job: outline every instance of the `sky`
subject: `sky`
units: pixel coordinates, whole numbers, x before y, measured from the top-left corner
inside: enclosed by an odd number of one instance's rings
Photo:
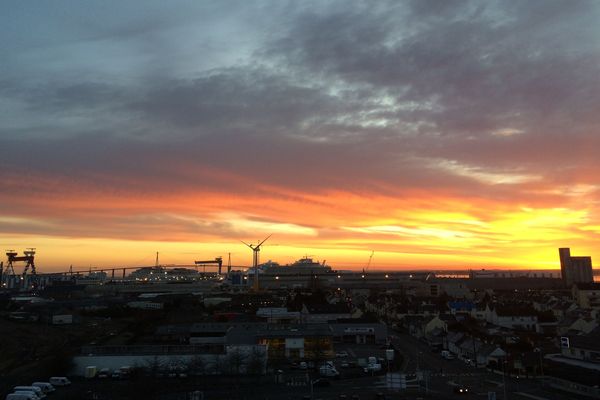
[[[152,265],[157,251],[162,263],[184,263],[231,254],[233,265],[250,265],[253,253],[239,241],[255,242],[271,234],[260,257],[286,263],[307,255],[341,269],[361,269],[371,260],[372,269],[463,268],[559,268],[557,247],[571,247],[574,254],[600,258],[600,23],[600,2],[580,0],[480,1],[250,1],[63,1],[44,2],[4,0],[0,22],[0,249],[36,248],[38,270],[60,270],[69,265],[88,267]]]

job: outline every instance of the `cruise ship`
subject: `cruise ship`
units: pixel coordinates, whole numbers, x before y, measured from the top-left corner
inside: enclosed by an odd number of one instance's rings
[[[322,263],[315,261],[307,256],[306,256],[293,263],[281,266],[277,263],[269,261],[262,269],[262,273],[270,275],[279,275],[283,274],[287,275],[294,274],[300,274],[304,275],[309,274],[326,274],[332,272],[331,267],[326,265],[324,260]]]

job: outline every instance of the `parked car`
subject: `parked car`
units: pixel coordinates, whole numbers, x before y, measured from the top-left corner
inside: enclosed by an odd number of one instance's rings
[[[12,393],[7,395],[4,400],[35,400],[40,399],[32,392],[15,392],[17,393]]]
[[[48,382],[54,386],[66,386],[71,384],[70,380],[68,378],[64,377],[51,377]]]
[[[27,399],[35,400],[39,400],[41,399],[35,392],[31,391],[23,391],[19,390],[14,392],[14,394],[20,395],[27,396]]]
[[[116,370],[111,374],[112,379],[116,379],[119,380],[123,378],[123,376],[120,370]]]
[[[100,379],[106,379],[110,377],[111,377],[111,372],[109,368],[103,368],[98,372],[97,377]]]
[[[55,391],[55,389],[52,384],[51,384],[48,382],[34,382],[30,385],[33,386],[35,386],[40,388],[44,393],[49,393]]]
[[[42,390],[42,389],[36,386],[17,386],[13,388],[14,393],[15,392],[31,392],[35,393],[35,395],[41,399],[46,397],[46,395]]]

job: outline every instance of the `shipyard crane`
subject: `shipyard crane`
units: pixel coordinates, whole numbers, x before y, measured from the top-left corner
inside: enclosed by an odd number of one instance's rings
[[[2,272],[5,276],[6,283],[8,286],[8,280],[10,276],[16,276],[14,269],[13,262],[25,262],[26,264],[22,273],[21,280],[24,287],[26,287],[28,278],[27,274],[30,268],[31,274],[30,272],[33,288],[37,287],[37,275],[34,261],[35,257],[35,248],[29,248],[23,252],[24,256],[18,256],[17,252],[13,250],[6,250],[7,262],[6,270]]]
[[[254,279],[253,286],[255,291],[259,291],[259,274],[258,270],[259,258],[259,254],[262,244],[266,242],[272,235],[272,234],[261,241],[256,245],[250,244],[240,241],[248,247],[253,250],[253,266],[255,274]]]

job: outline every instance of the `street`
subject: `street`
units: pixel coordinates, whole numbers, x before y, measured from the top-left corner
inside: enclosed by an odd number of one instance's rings
[[[490,372],[483,368],[472,367],[460,360],[446,360],[438,353],[434,353],[428,345],[407,334],[395,332],[391,342],[396,349],[405,356],[404,373],[413,374],[418,370],[423,371],[425,378],[421,388],[434,398],[439,399],[465,398],[464,394],[453,394],[454,387],[459,386],[469,387],[472,392],[471,397],[487,398],[489,392],[496,392],[496,399],[520,399],[533,398],[539,400],[564,400],[576,398],[571,395],[544,388],[537,379],[526,379],[507,376]],[[506,385],[506,395],[504,389],[504,381]]]

